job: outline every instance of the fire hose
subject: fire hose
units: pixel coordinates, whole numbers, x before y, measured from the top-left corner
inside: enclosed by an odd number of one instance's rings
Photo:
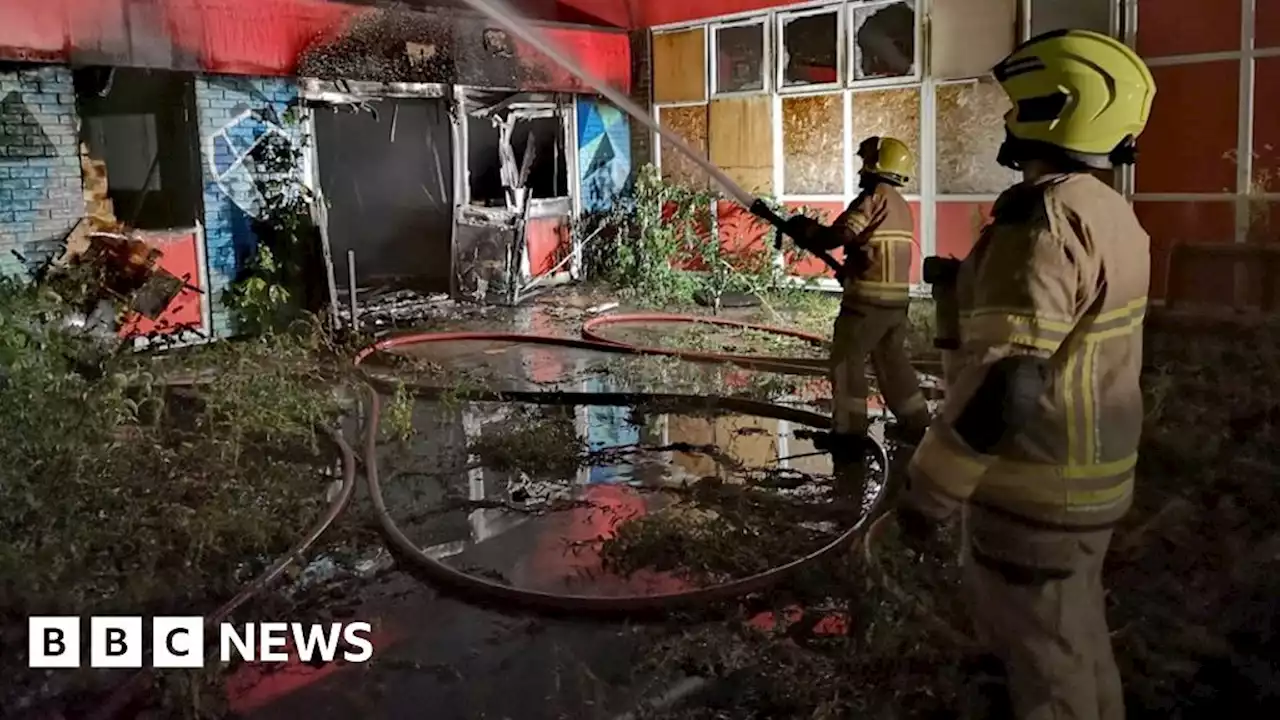
[[[387,387],[387,381],[365,373],[370,387],[363,431],[365,480],[382,533],[399,558],[424,578],[482,603],[495,603],[537,612],[600,615],[644,613],[713,604],[764,590],[797,571],[832,556],[853,543],[882,511],[889,493],[889,458],[883,445],[873,441],[868,447],[885,476],[870,507],[845,531],[825,545],[783,565],[747,577],[685,591],[652,595],[612,596],[568,595],[521,589],[461,571],[429,556],[399,528],[385,502],[376,452],[381,420],[381,398],[375,387]],[[610,316],[587,322],[582,330],[585,339],[501,332],[448,332],[411,334],[384,339],[360,351],[353,360],[357,367],[376,353],[423,343],[469,341],[508,342],[633,355],[665,355],[702,363],[729,363],[747,368],[799,375],[815,375],[824,372],[818,361],[635,346],[602,337],[597,330],[604,325],[641,321],[686,322],[754,329],[821,345],[825,339],[798,331],[713,318],[644,314]],[[357,456],[340,432],[324,429],[339,449],[343,467],[342,485],[326,511],[303,538],[209,617],[206,624],[215,626],[261,592],[304,555],[346,509],[355,491]],[[627,393],[563,393],[540,391],[481,391],[453,394],[460,399],[566,404],[634,405],[637,401],[689,402],[688,395]],[[711,406],[744,414],[781,419],[818,428],[830,428],[829,416],[758,400],[713,396],[698,399]],[[147,688],[152,672],[142,669],[117,686],[86,720],[114,720]],[[408,386],[422,396],[438,393],[445,389],[422,384]]]

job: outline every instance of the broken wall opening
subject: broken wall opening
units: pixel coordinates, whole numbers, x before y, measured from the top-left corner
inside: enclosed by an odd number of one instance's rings
[[[371,100],[363,110],[316,109],[315,113],[316,153],[320,185],[328,205],[328,235],[338,284],[348,277],[347,251],[355,250],[356,282],[361,285],[392,285],[427,292],[449,292],[452,260],[453,188],[451,118],[447,100],[439,98]]]
[[[568,116],[567,105],[555,97],[538,94],[510,94],[500,98],[482,91],[471,91],[468,99],[467,145],[469,204],[518,210],[510,190],[519,187],[527,188],[526,196],[533,199],[566,198],[570,195],[565,123]]]
[[[107,194],[117,219],[131,227],[148,230],[195,227],[199,215],[201,188],[193,76],[188,73],[130,68],[93,68],[76,69],[74,77],[78,108],[82,121],[81,138],[91,158],[106,165]]]

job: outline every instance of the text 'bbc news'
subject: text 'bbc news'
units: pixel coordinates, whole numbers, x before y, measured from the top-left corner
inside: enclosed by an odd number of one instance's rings
[[[366,663],[373,654],[370,624],[363,622],[341,623],[310,623],[269,622],[244,624],[222,623],[216,626],[219,661],[228,663],[236,659],[252,662],[286,663],[293,657],[308,663],[343,661],[351,663]],[[112,668],[142,668],[146,649],[150,649],[149,666],[157,668],[203,668],[208,656],[205,643],[206,623],[202,617],[152,617],[149,639],[144,632],[143,617],[96,616],[89,619],[88,650],[89,667]],[[82,666],[83,646],[81,618],[73,616],[34,616],[29,619],[29,668],[77,668]]]

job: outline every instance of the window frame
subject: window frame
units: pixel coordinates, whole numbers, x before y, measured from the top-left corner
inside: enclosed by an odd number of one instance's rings
[[[776,12],[774,17],[776,54],[774,61],[775,69],[775,92],[780,95],[803,94],[807,93],[818,94],[845,88],[848,79],[849,51],[846,40],[847,20],[845,10],[846,2],[798,10]],[[785,80],[785,31],[787,22],[802,18],[828,14],[836,17],[837,80],[831,83],[786,85]]]
[[[878,88],[922,83],[924,78],[924,40],[922,11],[923,0],[850,0],[845,7],[846,38],[844,50],[848,58],[845,79],[849,88]],[[873,78],[858,78],[856,18],[859,10],[893,5],[902,2],[907,2],[912,6],[914,17],[913,72],[907,75]]]
[[[747,18],[717,22],[706,23],[708,35],[707,41],[708,55],[707,69],[708,75],[708,102],[718,99],[743,97],[772,94],[774,90],[770,81],[772,60],[772,47],[770,29],[770,12]],[[762,39],[761,74],[762,88],[757,90],[721,91],[719,87],[719,30],[753,26],[760,26]]]

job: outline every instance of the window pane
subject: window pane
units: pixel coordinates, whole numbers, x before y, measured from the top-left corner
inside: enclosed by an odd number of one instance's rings
[[[749,25],[716,28],[717,74],[716,91],[722,93],[760,91],[764,90],[764,23]]]
[[[1019,174],[997,164],[997,152],[1005,136],[1004,115],[1011,106],[1001,87],[993,82],[970,82],[944,85],[937,87],[937,174],[938,192],[944,194],[997,194],[1018,181]]]
[[[784,160],[783,183],[785,193],[796,195],[844,194],[843,129],[843,93],[822,95],[782,98]]]
[[[1083,29],[1111,35],[1111,25],[1112,5],[1111,0],[1031,0],[1031,32],[1033,36],[1060,29]]]
[[[915,165],[910,174],[910,181],[904,188],[904,192],[915,193],[919,191],[920,99],[919,87],[912,87],[892,90],[857,92],[852,94],[853,140],[856,144],[870,136],[893,137],[905,143],[912,152]],[[861,163],[855,156],[855,169]]]
[[[668,107],[659,109],[659,122],[663,127],[672,131],[702,156],[706,157],[707,147],[707,105],[682,107]],[[688,184],[695,187],[706,187],[708,180],[704,171],[693,161],[666,140],[662,140],[660,147],[660,164],[663,177],[672,182]]]
[[[783,66],[782,83],[784,87],[840,83],[839,64],[838,13],[832,12],[786,19],[783,20],[782,56]]]
[[[946,2],[934,3],[930,12],[930,32],[929,69],[932,77],[939,80],[974,78],[989,75],[993,67],[1013,50],[1017,42],[1018,24],[1018,0],[970,0],[966,2]]]
[[[915,55],[916,17],[914,0],[899,1],[854,8],[852,22],[853,40],[854,79],[912,76],[915,72]]]

